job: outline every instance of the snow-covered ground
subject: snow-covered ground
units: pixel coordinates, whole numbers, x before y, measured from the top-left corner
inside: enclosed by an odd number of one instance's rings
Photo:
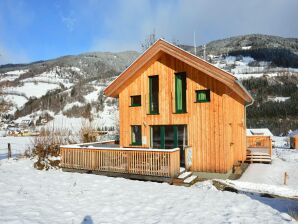
[[[248,182],[265,184],[279,186],[284,186],[283,181],[284,183],[284,175],[285,171],[289,175],[288,184],[286,187],[291,188],[296,191],[298,197],[298,151],[296,150],[277,148],[278,149],[273,149],[273,153],[272,164],[262,164],[254,163],[256,164],[251,164],[239,180],[240,181]]]
[[[26,82],[21,86],[4,88],[4,91],[13,91],[21,93],[24,93],[28,98],[31,97],[36,97],[38,98],[44,95],[50,90],[52,90],[61,87],[57,84],[40,82],[33,83],[35,82]]]
[[[0,137],[0,223],[144,223],[268,223],[288,223],[291,218],[287,213],[298,212],[298,202],[290,200],[266,198],[255,195],[218,191],[212,186],[210,181],[199,183],[190,188],[180,187],[157,183],[137,181],[87,174],[67,173],[60,170],[40,171],[33,168],[33,159],[7,160],[7,143],[11,143],[13,155],[24,152],[33,140],[29,137]],[[227,181],[238,188],[247,191],[275,193],[284,196],[292,196],[298,193],[298,151],[282,148],[273,150],[273,160],[272,165],[260,164],[251,164],[241,178],[236,181]],[[286,170],[290,176],[287,186],[283,185],[283,174]],[[286,142],[285,138],[274,138],[279,143]]]
[[[5,137],[0,137],[0,160],[5,159],[7,158],[8,148],[8,143],[10,143],[11,144],[12,156],[14,156],[22,154],[30,147],[33,139],[33,137],[18,137],[9,136]]]
[[[13,81],[18,78],[21,76],[19,75],[21,75],[28,72],[28,70],[26,69],[24,70],[17,70],[11,71],[1,74],[0,75],[0,82],[5,81]]]
[[[264,204],[245,195],[228,192],[221,192],[212,187],[198,186],[191,188],[181,187],[164,184],[129,180],[121,178],[114,178],[89,174],[67,173],[59,170],[39,171],[32,167],[34,161],[27,159],[16,160],[0,160],[0,223],[128,223],[279,223],[285,223],[289,222],[290,217]]]

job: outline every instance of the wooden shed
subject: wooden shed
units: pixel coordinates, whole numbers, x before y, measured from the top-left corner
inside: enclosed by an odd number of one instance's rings
[[[255,162],[270,163],[272,162],[272,146],[273,138],[272,140],[273,135],[269,129],[267,128],[258,128],[254,129],[248,129],[246,130],[247,138],[247,159],[246,161],[251,163]]]
[[[246,160],[246,117],[245,106],[252,102],[252,98],[243,86],[238,82],[236,77],[229,73],[216,67],[194,55],[189,53],[178,47],[160,39],[146,51],[111,83],[104,91],[107,96],[119,98],[120,124],[120,147],[166,149],[180,148],[180,165],[185,166],[193,172],[229,173],[232,169],[233,165]]]
[[[298,129],[294,131],[289,134],[288,136],[290,139],[290,147],[293,149],[298,149]]]

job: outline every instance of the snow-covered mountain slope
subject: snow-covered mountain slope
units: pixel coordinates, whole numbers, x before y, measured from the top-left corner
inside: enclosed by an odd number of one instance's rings
[[[57,116],[57,120],[75,119],[80,118],[90,120],[96,120],[99,125],[111,125],[113,120],[103,118],[103,116],[112,117],[117,108],[117,100],[104,97],[102,91],[115,77],[135,60],[139,53],[134,52],[109,53],[105,52],[94,52],[73,56],[66,56],[51,60],[24,65],[8,65],[0,66],[0,106],[5,104],[6,111],[0,111],[5,117],[6,121],[28,119],[37,122],[43,119],[50,121]],[[206,60],[218,67],[235,75],[250,92],[255,99],[255,106],[252,110],[248,109],[248,127],[258,127],[265,126],[270,128],[279,127],[273,130],[274,134],[286,133],[290,129],[295,129],[298,124],[298,116],[293,105],[298,105],[298,68],[280,66],[275,64],[274,58],[254,58],[257,54],[247,55],[247,52],[258,48],[265,41],[264,47],[271,48],[275,46],[289,50],[294,54],[298,48],[296,39],[282,39],[268,36],[256,35],[249,35],[238,37],[212,42],[206,46]],[[290,57],[283,57],[285,63],[293,64]],[[191,52],[194,48],[184,45],[180,46]],[[280,56],[279,52],[272,51],[272,55]],[[217,49],[216,46],[226,49],[225,54],[221,49]],[[202,52],[198,46],[198,54],[202,56]],[[283,125],[277,124],[279,120]],[[235,51],[239,50],[238,55]]]

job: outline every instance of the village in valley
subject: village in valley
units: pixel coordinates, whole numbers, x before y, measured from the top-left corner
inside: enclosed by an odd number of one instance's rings
[[[272,3],[271,7],[283,14],[285,19],[280,22],[269,9],[267,17],[275,21],[276,29],[272,28],[273,21],[262,20],[266,17],[252,5],[247,3],[233,6],[244,13],[238,19],[246,27],[238,28],[231,25],[231,15],[221,19],[220,26],[211,19],[207,21],[193,9],[202,5],[206,7],[222,7],[231,13],[231,1],[227,0],[225,5],[202,1],[183,1],[159,3],[145,0],[138,3],[116,1],[118,6],[114,8],[108,2],[86,1],[84,5],[78,2],[27,2],[20,0],[2,1],[0,6],[0,44],[0,223],[81,223],[85,224],[110,223],[298,223],[298,32],[291,26],[286,29],[287,14],[290,19],[297,2],[286,0],[283,9]],[[185,15],[179,20],[168,21],[170,8]],[[258,27],[250,16],[250,10],[256,10],[256,17],[261,21]],[[9,47],[4,45],[11,35],[15,35]],[[111,6],[117,15],[111,18]],[[47,25],[55,35],[43,29]],[[208,27],[202,26],[202,21],[208,23]],[[12,30],[11,23],[19,28]],[[154,12],[157,21],[150,16]],[[21,32],[23,39],[18,38]]]

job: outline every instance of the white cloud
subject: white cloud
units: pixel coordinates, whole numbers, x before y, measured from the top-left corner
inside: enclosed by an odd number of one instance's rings
[[[76,20],[73,16],[63,16],[61,17],[62,21],[70,32],[72,32],[73,31],[75,26]]]
[[[129,0],[127,1],[120,1],[115,4],[113,13],[109,12],[104,15],[104,20],[106,28],[108,32],[108,42],[111,47],[119,45],[121,46],[125,39],[125,46],[136,46],[136,43],[140,43],[145,37],[155,29],[158,36],[163,37],[170,40],[174,38],[179,40],[182,43],[191,44],[193,40],[193,32],[195,31],[197,35],[197,42],[201,44],[217,39],[237,35],[256,33],[278,35],[287,37],[298,35],[298,25],[295,21],[296,13],[294,9],[298,9],[298,1],[294,0],[265,0],[261,1],[257,0],[244,1],[229,0],[223,1],[207,0],[209,1],[197,0],[157,1],[142,0],[144,1]],[[99,36],[99,43],[103,37]],[[97,46],[97,51],[99,45],[92,45],[92,47]],[[107,47],[102,44],[102,47]]]

